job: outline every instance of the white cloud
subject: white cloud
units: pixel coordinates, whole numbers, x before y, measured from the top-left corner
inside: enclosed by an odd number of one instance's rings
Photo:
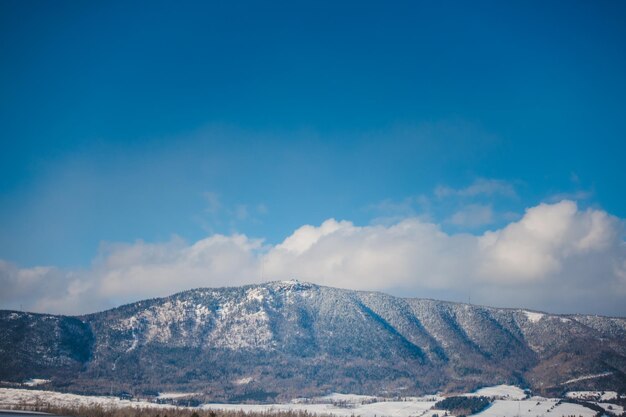
[[[130,295],[134,298],[145,296],[153,297],[191,288],[216,285],[242,284],[258,278],[256,251],[261,248],[262,242],[239,234],[227,236],[217,234],[189,245],[178,239],[165,244],[148,244],[141,242],[131,245],[121,245],[111,248],[109,253],[105,255],[101,263],[95,264],[94,271],[99,278],[97,290],[104,297],[126,298]]]
[[[322,223],[321,227],[316,227],[309,225],[303,226],[296,230],[292,235],[288,237],[280,244],[276,246],[275,251],[280,252],[282,251],[299,255],[307,251],[323,237],[334,233],[340,229],[351,225],[351,222],[338,222],[332,218]]]
[[[2,289],[0,293],[0,308],[18,310],[24,310],[38,312],[70,313],[87,312],[88,305],[79,304],[71,295],[77,286],[71,282],[72,273],[67,272],[51,267],[18,268],[14,265],[0,260],[0,285]],[[106,300],[100,299],[101,305],[105,304]],[[67,308],[63,308],[63,304],[67,304]],[[101,306],[93,305],[96,309]],[[91,297],[98,297],[94,293]],[[91,302],[98,301],[92,298]]]
[[[15,306],[16,299],[22,301],[27,308],[45,311],[77,313],[148,297],[160,296],[191,288],[245,284],[265,279],[283,279],[296,278],[322,284],[356,289],[389,291],[402,296],[437,296],[450,299],[464,299],[470,293],[474,301],[490,305],[527,307],[559,312],[590,312],[626,315],[626,251],[622,221],[598,209],[580,210],[573,201],[563,201],[555,204],[542,204],[528,209],[523,217],[501,229],[479,235],[445,233],[438,225],[416,218],[408,218],[391,225],[358,226],[348,221],[327,220],[319,226],[306,225],[299,228],[278,245],[270,246],[244,235],[214,235],[191,244],[175,238],[169,242],[157,244],[143,243],[105,246],[89,271],[64,272],[54,268],[20,269],[6,262],[0,263],[0,285],[7,289],[0,298],[4,306]]]
[[[578,260],[592,254],[603,253],[613,246],[618,252],[618,257],[625,257],[624,244],[620,236],[622,229],[620,222],[603,211],[593,210],[579,211],[575,202],[565,200],[556,204],[543,204],[529,209],[519,222],[512,223],[500,231],[486,233],[479,238],[483,261],[479,276],[494,281],[501,281],[507,279],[523,281],[545,280],[562,272],[567,266],[570,259]],[[596,265],[598,272],[603,272],[604,265]],[[598,277],[589,277],[592,282]]]

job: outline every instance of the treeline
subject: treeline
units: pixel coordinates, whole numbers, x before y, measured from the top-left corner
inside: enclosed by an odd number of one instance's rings
[[[306,411],[278,411],[256,412],[245,412],[242,410],[210,410],[181,408],[175,407],[164,409],[133,407],[107,408],[97,405],[69,407],[60,407],[48,405],[38,406],[20,407],[18,409],[48,413],[58,416],[71,417],[333,417],[329,415],[317,414],[313,414]]]
[[[482,396],[477,397],[456,396],[452,397],[449,397],[436,403],[434,408],[438,409],[449,410],[453,415],[462,416],[475,414],[487,408],[491,403],[489,398]]]

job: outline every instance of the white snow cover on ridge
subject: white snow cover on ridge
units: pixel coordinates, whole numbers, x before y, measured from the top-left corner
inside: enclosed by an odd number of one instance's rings
[[[482,388],[478,390],[473,393],[463,395],[468,396],[482,396],[495,398],[500,399],[507,399],[520,400],[525,398],[526,396],[525,392],[520,388],[515,386],[507,385],[500,385],[496,386]]]

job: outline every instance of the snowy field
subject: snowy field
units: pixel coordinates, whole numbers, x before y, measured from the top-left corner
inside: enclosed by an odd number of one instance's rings
[[[290,403],[276,404],[203,404],[202,409],[229,410],[249,412],[304,411],[313,414],[323,414],[344,417],[358,416],[365,417],[432,417],[436,414],[441,417],[446,412],[433,409],[435,403],[444,397],[434,396],[410,398],[405,401],[386,401],[382,398],[371,396],[335,393],[321,397],[296,399]],[[567,403],[557,404],[560,400],[535,397],[524,400],[526,394],[519,387],[501,385],[481,389],[466,396],[486,396],[497,398],[491,406],[475,416],[484,417],[551,417],[572,416],[593,417],[595,412],[580,405]],[[107,408],[133,407],[172,408],[173,406],[146,401],[122,400],[116,397],[84,396],[39,390],[0,388],[0,409],[26,405],[42,405],[65,406],[69,407],[98,405]],[[624,412],[622,407],[604,402],[618,397],[615,392],[578,391],[568,393],[568,397],[595,401],[606,410],[618,414]],[[195,393],[165,392],[159,395],[160,399],[189,397]]]
[[[525,398],[526,396],[525,392],[520,388],[515,386],[507,385],[497,385],[499,386],[486,387],[469,394],[463,394],[466,396],[482,396],[499,399],[507,399],[520,400]]]
[[[343,402],[351,404],[360,404],[376,402],[378,398],[374,396],[363,395],[349,394],[334,393],[321,397],[317,397],[308,402],[321,403],[332,403]]]
[[[536,399],[518,401],[512,400],[498,400],[485,410],[475,416],[482,417],[499,417],[508,416],[531,417],[551,417],[572,416],[593,417],[596,413],[592,410],[577,404],[565,403],[557,405],[558,400],[554,399]]]
[[[600,403],[596,403],[596,404],[602,407],[605,411],[618,415],[624,413],[624,408],[621,406],[615,404],[607,403]]]
[[[163,405],[145,401],[138,401],[122,400],[117,397],[97,396],[86,396],[48,391],[24,389],[0,388],[0,408],[8,408],[25,405],[43,405],[47,404],[64,407],[91,406],[98,405],[107,408],[136,407],[169,408],[173,407],[170,405]]]
[[[379,402],[368,404],[359,404],[346,407],[339,407],[332,404],[307,404],[297,403],[262,405],[215,404],[206,404],[201,407],[205,409],[228,410],[242,410],[245,412],[257,412],[288,411],[292,410],[299,411],[305,411],[316,414],[330,414],[342,417],[358,416],[367,417],[383,416],[404,417],[430,417],[434,414],[443,415],[444,411],[430,410],[436,402],[426,401],[408,401],[404,402],[396,401],[389,401],[387,402]]]
[[[189,393],[181,392],[164,392],[159,394],[157,398],[160,399],[182,399],[192,397],[195,395],[200,394],[193,392]]]

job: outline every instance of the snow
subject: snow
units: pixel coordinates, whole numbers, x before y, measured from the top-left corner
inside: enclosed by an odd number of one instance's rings
[[[25,389],[0,388],[0,404],[8,408],[40,404],[49,404],[61,407],[68,407],[91,406],[98,405],[109,409],[113,408],[130,407],[171,408],[174,406],[153,403],[145,401],[140,401],[122,400],[117,397],[95,396],[86,396],[48,391]]]
[[[254,412],[305,411],[311,414],[328,415],[339,417],[434,417],[434,413],[443,416],[445,411],[433,409],[434,405],[441,397],[435,396],[412,398],[405,401],[388,401],[374,396],[335,393],[322,397],[295,400],[291,403],[277,404],[203,404],[202,409],[227,410]],[[85,396],[47,391],[27,389],[0,388],[0,403],[7,408],[32,404],[48,404],[71,407],[99,405],[107,409],[125,407],[173,408],[175,406],[144,401],[122,400],[116,397]],[[594,417],[595,411],[577,404],[565,403],[559,404],[559,400],[534,397],[528,400],[498,399],[487,409],[475,416],[482,417],[556,417],[569,416]],[[468,395],[483,395],[514,398],[518,398],[524,393],[520,388],[506,385],[501,385],[482,389]],[[176,392],[159,393],[158,399],[173,399],[189,397],[198,393]],[[597,403],[606,410],[618,414],[624,412],[623,407],[606,403]],[[613,392],[590,392],[600,397],[604,395],[618,395]],[[572,397],[585,392],[571,392]],[[610,405],[614,410],[607,410]]]
[[[338,402],[343,402],[351,404],[360,404],[377,401],[377,397],[365,395],[349,394],[334,393],[318,398],[316,402],[331,402],[329,403]]]
[[[496,386],[486,387],[478,390],[473,393],[463,395],[468,396],[479,396],[492,397],[502,399],[524,399],[526,396],[525,392],[520,388],[515,386],[507,385],[498,385]]]
[[[250,291],[251,299],[256,301],[252,302],[247,299],[240,303],[230,300],[222,303],[217,311],[218,316],[216,321],[214,330],[209,337],[209,342],[212,346],[232,350],[251,349],[268,350],[273,348],[275,344],[273,333],[271,329],[269,316],[264,307],[258,300],[262,295],[261,288],[256,291]]]
[[[558,416],[569,416],[573,415],[586,417],[590,417],[595,416],[596,412],[595,411],[585,407],[578,404],[566,403],[560,403],[551,413],[551,417]]]
[[[157,398],[160,399],[174,399],[190,397],[195,395],[199,393],[193,392],[189,393],[179,392],[164,392],[159,394]]]
[[[263,302],[264,298],[265,298],[261,288],[253,288],[248,291],[247,296],[247,301],[251,301],[255,300],[259,302]]]
[[[201,304],[197,304],[195,308],[195,318],[196,326],[199,327],[205,324],[206,320],[206,318],[210,316],[211,313],[207,306],[205,306]]]
[[[587,400],[593,400],[595,401],[600,400],[604,400],[604,401],[616,399],[618,398],[618,393],[614,391],[571,391],[566,393],[567,398]]]
[[[366,404],[352,404],[344,407],[331,404],[306,404],[300,403],[278,404],[260,404],[256,405],[240,404],[206,404],[202,406],[203,409],[226,410],[230,410],[250,412],[304,411],[315,414],[328,414],[340,417],[349,417],[353,416],[370,417],[390,416],[397,417],[431,417],[435,414],[443,415],[444,411],[431,409],[435,402],[427,401],[390,401],[386,402],[378,402]],[[349,395],[350,398],[362,397]]]
[[[614,391],[606,391],[601,395],[600,400],[610,400],[617,399],[618,397],[618,393]]]
[[[544,316],[544,314],[530,311],[525,310],[523,311],[529,321],[535,323],[541,320]]]
[[[330,404],[300,404],[296,403],[256,405],[242,404],[205,404],[202,409],[242,410],[246,412],[259,411],[307,411],[314,414],[329,414],[340,417],[349,417],[357,415],[364,417],[380,417],[384,416],[403,417],[433,417],[433,413],[441,416],[445,413],[440,410],[431,410],[436,401],[398,401],[378,402],[363,404],[366,400],[375,399],[376,397],[346,394],[332,394],[318,399],[334,400],[338,402],[346,402],[345,406]],[[47,391],[23,389],[0,388],[0,403],[5,407],[22,406],[30,404],[44,404],[48,403],[53,405],[71,407],[99,405],[107,409],[125,407],[173,408],[175,406],[142,401],[122,400],[116,397],[85,396]],[[158,399],[173,399],[187,397],[195,393],[171,392],[159,393]]]
[[[624,413],[624,407],[622,406],[610,403],[606,403],[596,402],[595,404],[599,405],[601,407],[607,412],[609,412],[613,414],[620,415]]]
[[[132,334],[133,340],[131,345],[126,351],[126,353],[128,353],[134,350],[138,345],[138,341],[139,343],[136,333],[135,335],[134,327],[132,330]]]
[[[595,411],[577,404],[563,403],[557,405],[558,400],[554,399],[548,399],[543,401],[529,400],[523,400],[519,401],[511,400],[497,400],[488,408],[473,416],[480,417],[501,417],[505,416],[518,417],[535,417],[542,416],[555,417],[570,416],[572,415],[586,417],[592,417],[596,415]]]
[[[45,379],[33,378],[29,380],[24,382],[23,385],[27,386],[32,387],[45,384],[50,382],[50,380],[49,379]]]
[[[600,378],[611,375],[614,373],[612,372],[605,372],[605,373],[583,376],[576,378],[571,379],[562,383],[562,385],[568,384],[580,381],[592,379]]]
[[[246,385],[253,381],[253,377],[243,377],[234,381],[235,384],[238,385]]]

